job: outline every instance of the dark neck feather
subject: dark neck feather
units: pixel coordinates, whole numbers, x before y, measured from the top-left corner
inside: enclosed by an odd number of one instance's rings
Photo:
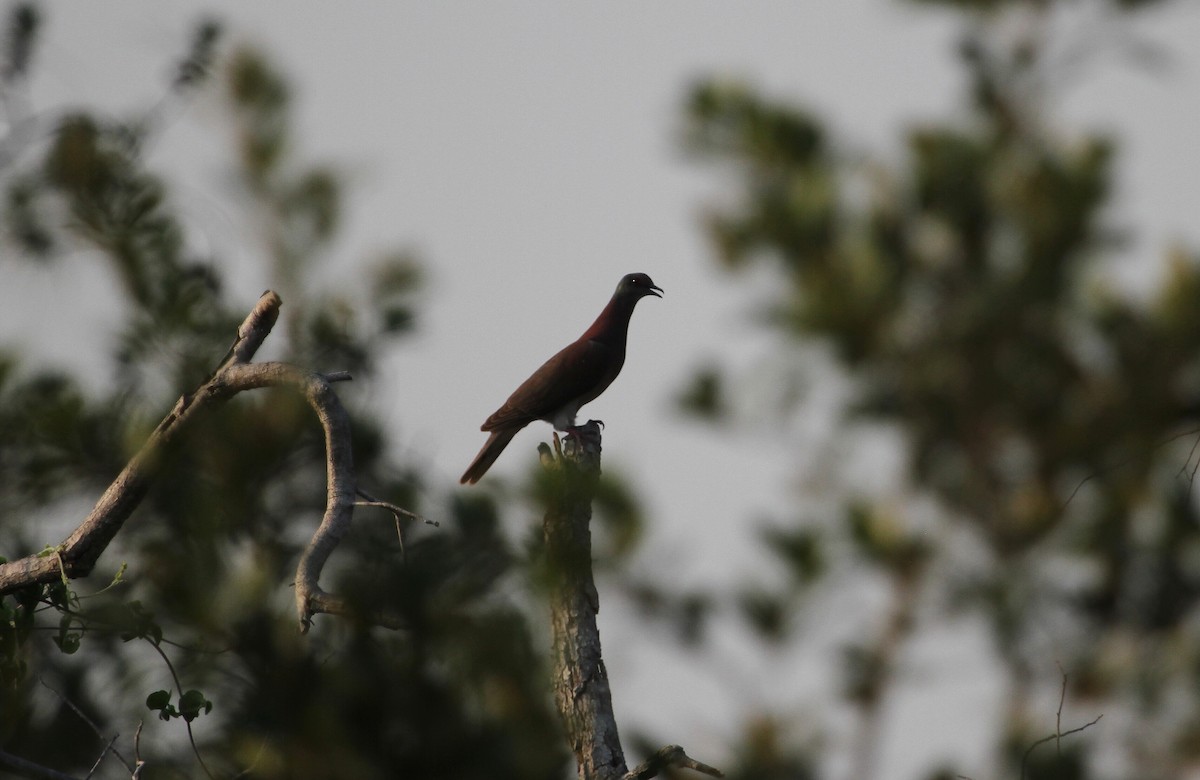
[[[596,340],[623,350],[626,342],[629,324],[637,299],[633,297],[614,295],[593,323],[582,336],[580,340]]]

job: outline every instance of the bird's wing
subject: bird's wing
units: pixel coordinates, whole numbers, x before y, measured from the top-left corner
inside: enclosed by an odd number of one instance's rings
[[[581,340],[570,344],[548,360],[517,388],[505,403],[485,421],[481,430],[490,431],[515,425],[521,427],[535,420],[547,418],[574,400],[582,398],[589,400],[597,394],[592,391],[605,382],[613,357],[611,348],[595,340]]]

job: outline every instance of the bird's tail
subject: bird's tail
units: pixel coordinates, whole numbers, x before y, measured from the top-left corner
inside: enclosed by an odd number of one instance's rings
[[[497,430],[492,432],[486,442],[459,481],[463,484],[475,484],[484,475],[518,431],[512,430]]]

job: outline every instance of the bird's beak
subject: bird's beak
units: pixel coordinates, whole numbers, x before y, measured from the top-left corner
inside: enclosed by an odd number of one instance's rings
[[[651,285],[648,289],[648,293],[656,296],[657,297],[663,297],[663,290],[659,286]]]

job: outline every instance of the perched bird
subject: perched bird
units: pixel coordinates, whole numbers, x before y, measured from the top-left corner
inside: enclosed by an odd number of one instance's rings
[[[546,420],[558,430],[569,431],[574,428],[576,415],[580,407],[598,397],[616,378],[624,363],[629,322],[637,301],[650,294],[660,297],[662,292],[645,273],[633,273],[622,278],[608,304],[580,338],[557,353],[536,370],[480,428],[491,435],[460,480],[463,484],[474,484],[484,475],[516,433],[535,420]]]

